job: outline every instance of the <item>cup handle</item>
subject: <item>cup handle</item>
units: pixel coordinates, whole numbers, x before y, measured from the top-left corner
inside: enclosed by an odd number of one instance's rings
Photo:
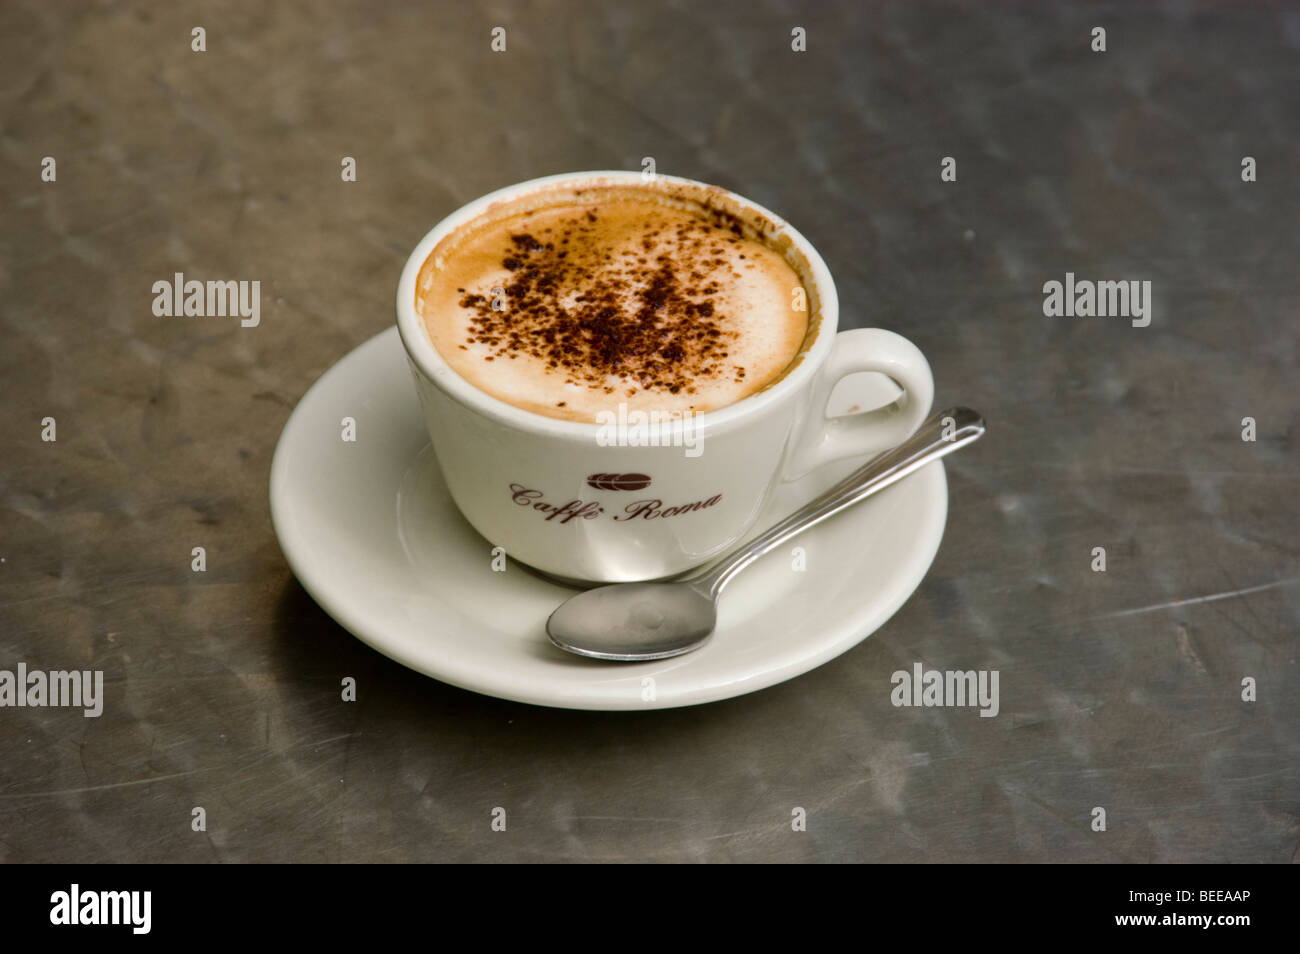
[[[854,329],[838,333],[830,354],[813,385],[808,411],[787,466],[786,480],[796,479],[825,464],[838,459],[882,452],[900,444],[913,434],[929,413],[933,398],[933,378],[928,362],[917,347],[898,334],[882,329]],[[859,372],[879,372],[893,380],[903,392],[895,402],[874,410],[831,417],[826,416],[827,403],[835,385],[845,376]]]

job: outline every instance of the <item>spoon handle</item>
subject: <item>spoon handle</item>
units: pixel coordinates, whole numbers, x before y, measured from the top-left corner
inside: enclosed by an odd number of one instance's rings
[[[734,576],[755,560],[798,534],[906,477],[923,466],[977,440],[985,433],[985,423],[980,413],[968,408],[956,407],[937,413],[925,422],[912,437],[897,447],[875,458],[778,523],[744,547],[705,572],[681,581],[715,597]]]

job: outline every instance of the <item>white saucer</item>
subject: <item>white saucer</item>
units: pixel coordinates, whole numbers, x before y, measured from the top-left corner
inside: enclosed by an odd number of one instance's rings
[[[602,662],[565,653],[549,643],[543,627],[549,614],[575,590],[541,578],[507,558],[506,572],[492,571],[492,546],[465,522],[448,496],[432,451],[395,327],[356,348],[321,377],[302,399],[285,425],[271,467],[270,502],[275,532],[292,571],[322,608],[359,639],[403,665],[450,684],[500,698],[572,709],[629,710],[685,706],[737,696],[798,676],[850,649],[887,621],[919,585],[937,552],[947,517],[947,486],[942,462],[935,462],[890,489],[807,532],[754,564],[730,584],[720,601],[718,629],[704,648],[677,658],[636,664]],[[755,535],[861,463],[847,460],[780,489],[754,531]],[[831,401],[837,412],[855,404],[851,377]],[[342,440],[342,418],[355,418],[355,443]],[[796,570],[795,547],[802,547],[806,570]]]

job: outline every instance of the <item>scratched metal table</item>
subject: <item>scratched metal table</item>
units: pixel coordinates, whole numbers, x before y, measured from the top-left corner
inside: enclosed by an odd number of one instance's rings
[[[0,312],[1,318],[0,668],[103,670],[103,715],[64,708],[0,708],[0,858],[6,861],[662,860],[667,861],[1294,861],[1300,829],[1298,463],[1300,9],[1276,6],[1241,12],[1198,6],[739,5],[464,6],[275,4],[204,7],[17,2],[0,5]],[[820,248],[837,280],[847,325],[884,325],[916,341],[936,372],[936,406],[967,403],[988,415],[991,436],[948,462],[952,506],[942,547],[927,580],[889,623],[844,657],[777,688],[703,707],[622,715],[551,710],[494,700],[428,680],[370,650],[330,620],[292,579],[270,527],[266,490],[271,451],[292,407],[324,369],[393,322],[392,294],[404,257],[435,220],[473,197],[510,182],[580,168],[639,168],[649,156],[660,170],[726,185],[784,214]],[[176,274],[261,281],[260,323],[155,317],[151,286]],[[1000,712],[893,706],[891,674],[915,666],[1000,672]],[[1150,320],[1044,316],[1044,285],[1082,279],[1151,282]],[[340,700],[341,676],[358,679],[358,702]],[[508,808],[507,832],[490,830],[493,807]],[[195,544],[206,547],[207,572],[190,569]],[[356,159],[356,182],[343,182],[342,157]]]

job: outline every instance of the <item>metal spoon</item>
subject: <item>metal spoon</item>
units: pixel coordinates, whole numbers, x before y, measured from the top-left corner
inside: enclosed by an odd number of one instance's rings
[[[579,593],[562,604],[548,619],[546,628],[550,640],[560,648],[581,655],[615,661],[647,661],[679,655],[696,649],[706,641],[716,626],[716,600],[727,583],[755,560],[810,527],[893,484],[927,464],[977,440],[986,431],[983,417],[969,408],[956,407],[932,416],[910,439],[866,464],[714,567],[680,581],[612,584]]]

